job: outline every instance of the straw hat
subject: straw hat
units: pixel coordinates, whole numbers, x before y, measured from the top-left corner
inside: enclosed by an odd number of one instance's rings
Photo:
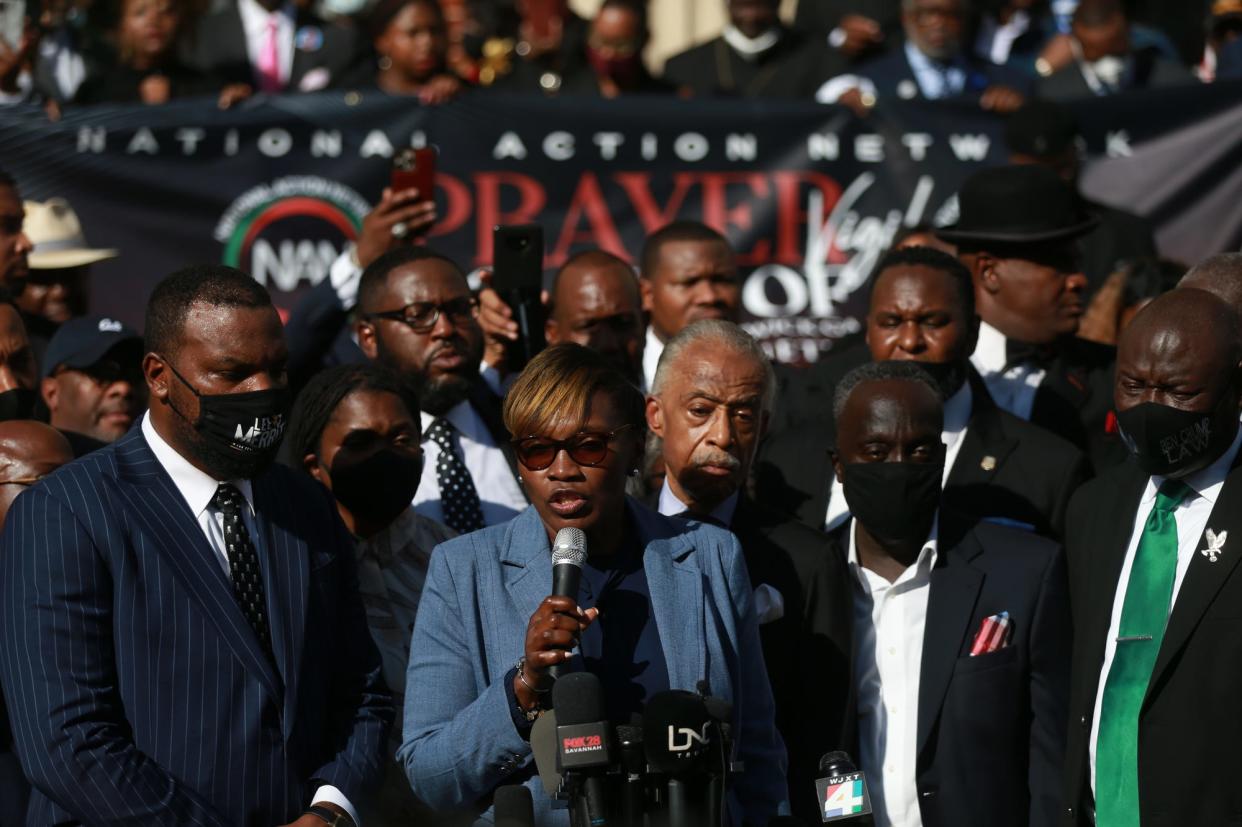
[[[33,251],[27,256],[30,269],[57,269],[84,266],[118,256],[116,249],[98,249],[89,247],[83,234],[79,219],[66,200],[59,198],[52,198],[45,202],[25,201],[24,232],[33,245]]]

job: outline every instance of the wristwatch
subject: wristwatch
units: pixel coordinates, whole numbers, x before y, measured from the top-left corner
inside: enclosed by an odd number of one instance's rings
[[[311,805],[304,813],[313,815],[324,821],[330,827],[356,827],[353,820],[348,814],[340,813],[327,807],[316,805]]]

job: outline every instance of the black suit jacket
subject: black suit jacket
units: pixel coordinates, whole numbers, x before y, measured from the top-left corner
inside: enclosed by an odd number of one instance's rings
[[[295,41],[291,71],[285,92],[312,91],[332,87],[346,81],[367,51],[361,37],[355,29],[323,21],[308,11],[298,8],[295,21]],[[246,47],[245,32],[238,6],[234,3],[221,10],[210,14],[197,21],[193,40],[185,50],[184,59],[188,66],[217,78],[224,83],[243,83],[255,85],[255,76]],[[316,82],[320,77],[326,81],[321,85]]]
[[[352,337],[349,322],[350,309],[343,306],[329,278],[324,278],[321,282],[301,297],[291,312],[284,329],[289,351],[288,373],[291,387],[296,390],[304,386],[315,373],[327,367],[343,364],[354,364],[366,362],[366,356]]]
[[[1084,207],[1099,218],[1099,225],[1080,239],[1083,271],[1088,280],[1088,292],[1095,292],[1122,263],[1138,259],[1156,259],[1158,254],[1151,225],[1147,220],[1138,215],[1095,202],[1083,199]]]
[[[1057,343],[1055,356],[1045,365],[1046,375],[1035,395],[1030,421],[1076,445],[1085,452],[1094,469],[1098,473],[1125,461],[1128,454],[1119,436],[1113,406],[1113,395],[1116,351],[1114,347],[1075,337],[1068,337]]]
[[[810,100],[825,81],[843,69],[844,64],[836,52],[796,31],[786,29],[778,44],[753,62],[740,56],[720,37],[693,47],[670,58],[664,66],[664,80],[680,87],[689,87],[698,96],[725,96],[759,98],[784,98]]]
[[[945,509],[977,519],[1001,519],[1054,538],[1062,537],[1065,514],[1071,495],[1089,476],[1089,467],[1082,453],[1069,443],[998,408],[976,375],[972,375],[973,408],[963,442],[942,494]],[[755,473],[756,496],[765,504],[791,512],[806,525],[822,529],[829,501],[834,473],[828,452],[835,446],[835,425],[829,416],[823,423],[792,430],[764,444]]]
[[[1230,536],[1216,562],[1196,553],[1176,597],[1140,715],[1138,752],[1140,809],[1143,827],[1242,824],[1242,750],[1242,717],[1235,713],[1242,689],[1242,553],[1231,545],[1242,540],[1242,465],[1234,462],[1206,525]],[[1083,487],[1070,505],[1067,534],[1071,601],[1075,627],[1063,825],[1091,825],[1092,794],[1088,754],[1096,698],[1117,584],[1148,477],[1129,462]],[[1197,549],[1207,548],[1206,539],[1200,538]]]
[[[900,0],[798,0],[794,21],[796,26],[814,35],[825,37],[839,25],[842,17],[851,14],[865,16],[879,23],[887,36],[891,36],[900,32],[900,16],[901,4]]]
[[[1002,526],[962,520],[942,511],[938,559],[931,576],[923,643],[918,702],[916,780],[924,827],[1020,827],[1024,825],[1050,827],[1057,821],[1063,765],[1069,665],[1064,656],[1071,637],[1063,555],[1059,546],[1049,540]],[[1007,611],[1014,627],[1009,647],[971,658],[972,641],[985,618]],[[837,555],[848,555],[848,522],[832,534]]]
[[[1160,55],[1155,49],[1142,49],[1134,52],[1134,59],[1121,80],[1121,91],[1162,88],[1193,84],[1197,80],[1185,67]],[[1094,93],[1084,77],[1078,64],[1074,62],[1058,70],[1048,77],[1039,81],[1037,91],[1040,98],[1061,101],[1095,97]]]
[[[903,48],[897,48],[880,57],[859,65],[855,71],[857,75],[868,78],[876,86],[876,99],[889,101],[902,99],[901,91],[912,84],[918,98],[922,95],[913,71]],[[960,101],[977,102],[984,90],[993,85],[1004,85],[1023,93],[1029,93],[1032,84],[1028,76],[1017,70],[978,59],[971,55],[965,55],[966,77],[964,87],[961,93],[948,99]]]
[[[790,801],[794,814],[810,823],[818,814],[812,793],[819,759],[826,751],[844,748],[853,741],[853,718],[845,713],[850,706],[850,587],[844,558],[831,552],[826,536],[745,497],[741,498],[730,527],[741,543],[752,585],[766,584],[781,594],[784,602],[784,616],[760,625],[760,637],[776,708],[776,723],[788,750]]]

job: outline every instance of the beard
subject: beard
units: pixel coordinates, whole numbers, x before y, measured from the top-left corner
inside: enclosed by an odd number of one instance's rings
[[[455,406],[469,397],[476,384],[482,380],[479,368],[483,353],[483,339],[466,339],[462,342],[441,344],[429,349],[423,358],[421,367],[414,367],[409,360],[398,359],[395,352],[387,346],[382,336],[376,338],[376,361],[408,378],[416,390],[421,410],[433,416],[443,416]],[[446,373],[432,378],[428,372],[428,367],[435,356],[444,349],[450,349],[465,354],[466,365],[462,373]]]
[[[421,410],[435,417],[443,416],[456,405],[468,398],[475,385],[481,379],[449,374],[432,380],[424,374],[417,374],[414,378]]]

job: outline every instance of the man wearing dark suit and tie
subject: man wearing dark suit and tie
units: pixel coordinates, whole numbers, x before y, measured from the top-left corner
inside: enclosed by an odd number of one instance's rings
[[[357,30],[323,21],[297,4],[283,0],[234,0],[226,6],[208,15],[197,22],[186,60],[189,65],[228,83],[249,84],[256,93],[315,92],[335,85],[348,75],[366,51]]]
[[[960,260],[971,270],[975,284],[977,309],[982,322],[972,360],[994,400],[1003,409],[1063,437],[1085,452],[1097,473],[1125,459],[1125,450],[1118,435],[1111,402],[1115,348],[1076,337],[1087,284],[1075,242],[1098,224],[1096,218],[1084,210],[1074,190],[1053,171],[1036,164],[985,169],[970,176],[959,193],[960,217],[956,224],[937,231],[937,236],[957,246]]]
[[[762,648],[775,702],[777,726],[789,752],[789,798],[794,813],[806,821],[817,817],[811,794],[820,755],[846,745],[852,723],[848,717],[849,588],[843,560],[830,554],[825,537],[777,511],[761,506],[742,490],[773,403],[775,382],[771,363],[753,339],[733,322],[704,319],[685,328],[665,345],[647,405],[648,426],[660,438],[667,473],[658,503],[660,513],[714,523],[731,530],[740,541],[755,596]]]
[[[147,309],[144,373],[152,404],[143,422],[120,440],[53,474],[18,497],[9,513],[0,550],[0,673],[23,769],[34,786],[27,824],[297,825],[356,824],[355,808],[380,779],[392,709],[358,592],[352,543],[327,492],[302,475],[272,463],[286,422],[285,343],[267,291],[241,272],[219,265],[180,270],[156,286]]]
[[[1216,297],[1198,289],[1180,288],[1157,299],[1137,315],[1119,342],[1115,395],[1119,424],[1134,458],[1083,487],[1070,506],[1067,533],[1071,598],[1075,630],[1063,824],[1108,827],[1235,824],[1241,811],[1242,719],[1235,712],[1242,690],[1242,611],[1242,573],[1237,539],[1242,536],[1242,470],[1239,466],[1239,405],[1242,400],[1242,345],[1236,313]]]
[[[478,320],[479,306],[460,268],[446,257],[422,247],[401,247],[381,255],[363,273],[359,287],[355,336],[365,356],[402,374],[418,385],[426,462],[414,504],[416,511],[463,534],[507,521],[525,509],[528,501],[517,481],[517,471],[508,433],[501,418],[501,402],[479,375],[484,336]]]
[[[833,77],[816,90],[815,97],[821,103],[844,103],[860,110],[869,109],[879,101],[924,100],[951,100],[971,102],[986,110],[1009,113],[1019,107],[1030,90],[1031,82],[1020,71],[997,65],[973,55],[968,45],[969,11],[965,0],[901,0],[901,20],[905,41],[885,55],[860,64],[854,72]]]
[[[942,417],[938,389],[921,368],[907,361],[868,364],[851,372],[838,387],[834,406],[840,443],[832,461],[855,517],[833,534],[834,552],[847,561],[853,580],[853,676],[857,702],[860,768],[866,773],[878,827],[1014,827],[1055,824],[1059,809],[1069,665],[1064,655],[1070,636],[1063,554],[1052,541],[1006,527],[963,519],[940,508],[939,492],[945,449],[940,440]]]
[[[947,510],[980,519],[1005,523],[1058,539],[1063,531],[1066,508],[1073,492],[1089,475],[1084,455],[1070,443],[997,407],[970,362],[979,327],[970,272],[952,256],[930,248],[913,248],[891,252],[876,268],[866,323],[866,342],[873,360],[915,360],[937,379],[944,403],[946,457],[943,502]],[[826,461],[837,437],[826,409],[822,421],[783,433],[764,446],[756,473],[756,492],[763,503],[794,513],[808,526],[832,530],[850,515],[840,484]]]

